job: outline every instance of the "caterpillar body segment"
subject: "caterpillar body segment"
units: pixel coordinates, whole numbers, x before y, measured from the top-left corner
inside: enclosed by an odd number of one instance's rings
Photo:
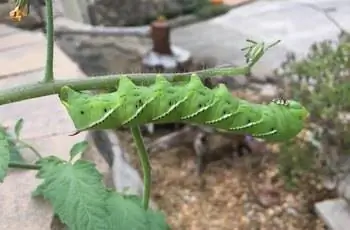
[[[107,119],[113,114],[111,113],[115,110],[112,108],[120,106],[114,102],[113,105],[111,98],[113,98],[112,94],[106,95],[90,95],[86,93],[77,92],[69,87],[65,86],[61,88],[59,96],[61,102],[67,110],[76,128],[81,129],[87,129],[91,127],[95,127],[98,129],[105,129],[114,125],[115,119],[113,123],[107,122],[111,119]],[[93,98],[95,100],[90,100]],[[101,110],[100,108],[104,108]]]
[[[166,123],[179,122],[210,126],[219,129],[237,133],[246,134],[272,141],[283,141],[294,137],[301,131],[308,113],[306,109],[296,101],[274,100],[267,105],[255,104],[233,97],[225,85],[221,84],[213,89],[206,88],[197,75],[193,75],[187,84],[172,84],[159,74],[154,85],[147,87],[135,85],[129,78],[125,77],[120,78],[118,88],[116,92],[94,95],[76,91],[68,87],[63,87],[59,95],[61,101],[71,118],[78,132],[89,129],[110,129],[125,126],[140,125],[148,123]]]
[[[207,115],[203,118],[204,122],[204,125],[207,125],[215,127],[222,127],[228,119],[232,118],[240,112],[238,109],[240,105],[240,100],[238,99],[233,99],[232,94],[229,92],[224,84],[219,84],[218,87],[213,89],[212,91],[214,95],[215,104],[216,106],[211,109],[211,111],[206,112],[210,115],[205,114]]]
[[[305,124],[306,119],[309,115],[308,111],[299,103],[295,101],[291,100],[285,101],[287,100],[282,100],[282,105],[278,99],[277,101],[271,102],[270,105],[275,112],[276,116],[276,126],[279,127],[283,126],[284,129],[277,130],[281,136],[287,139],[291,139],[301,131]],[[285,110],[281,110],[281,107],[289,109]],[[263,139],[270,139],[270,136]]]
[[[264,105],[255,105],[260,107],[260,109],[262,112],[261,114],[262,122],[259,123],[247,129],[247,132],[251,135],[255,137],[257,137],[267,139],[270,137],[277,138],[276,134],[279,128],[278,128],[281,124],[283,127],[283,124],[276,123],[277,121],[276,114],[277,116],[276,111],[270,108],[271,104],[270,106]],[[280,111],[283,111],[283,107],[282,110]],[[281,130],[284,128],[280,129]]]

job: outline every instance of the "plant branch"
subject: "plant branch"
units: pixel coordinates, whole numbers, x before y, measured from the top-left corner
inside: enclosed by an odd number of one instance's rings
[[[60,89],[64,86],[69,86],[77,90],[94,90],[111,89],[114,85],[117,86],[117,81],[123,75],[107,75],[105,76],[98,76],[81,79],[79,78],[68,80],[57,80],[53,82],[41,82],[19,86],[0,91],[0,105],[2,105],[24,100],[55,94],[59,93]],[[232,76],[237,75],[245,75],[249,73],[251,67],[245,66],[241,67],[212,68],[194,72],[180,73],[165,73],[163,74],[169,81],[174,82],[186,80],[193,74],[196,74],[203,79],[209,77],[214,77],[220,75]],[[149,85],[153,83],[157,74],[153,73],[147,74],[128,74],[127,76],[131,78],[136,84]]]
[[[143,179],[144,185],[142,201],[144,209],[147,210],[148,208],[150,196],[151,184],[151,171],[149,159],[148,155],[139,126],[132,126],[130,129],[137,147],[137,151],[139,158],[140,159],[143,172]]]
[[[42,158],[41,154],[32,146],[29,144],[28,144],[25,142],[19,139],[16,140],[16,141],[21,144],[24,148],[28,148],[29,149],[40,159]]]
[[[14,162],[10,162],[8,165],[9,168],[18,168],[23,169],[36,170],[40,170],[41,167],[39,165],[31,164],[22,163]]]
[[[52,0],[45,0],[46,18],[46,33],[47,41],[46,58],[45,75],[44,82],[50,82],[54,81],[53,67],[54,49],[54,39],[53,32],[54,34],[53,21],[53,7]]]

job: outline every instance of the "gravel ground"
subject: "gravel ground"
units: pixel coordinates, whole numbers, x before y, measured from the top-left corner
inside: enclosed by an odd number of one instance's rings
[[[326,229],[323,222],[316,215],[313,208],[314,202],[336,196],[334,193],[325,189],[315,174],[308,174],[301,178],[300,187],[294,191],[287,190],[282,179],[279,175],[277,161],[278,145],[268,146],[271,151],[266,155],[255,153],[233,158],[231,153],[217,152],[221,157],[217,160],[209,163],[204,173],[205,187],[201,190],[199,184],[199,180],[195,170],[195,153],[191,149],[181,146],[151,155],[152,175],[152,199],[156,202],[160,209],[164,211],[173,230],[235,230],[254,229],[279,230],[306,229],[319,230]],[[129,135],[125,140],[127,144],[127,150],[132,156],[134,165],[139,168],[138,160],[132,146],[132,140]],[[252,98],[251,100],[258,100],[256,92],[234,93],[242,98]]]

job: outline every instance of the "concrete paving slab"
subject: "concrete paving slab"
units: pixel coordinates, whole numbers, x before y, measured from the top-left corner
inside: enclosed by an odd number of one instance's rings
[[[0,37],[5,37],[13,34],[18,32],[19,31],[13,28],[9,28],[8,26],[0,24]]]
[[[334,230],[348,230],[350,225],[350,207],[348,203],[344,200],[339,198],[339,199],[326,200],[321,202],[316,203],[315,206],[316,211],[320,217],[324,220],[329,228],[329,229]]]
[[[23,129],[23,137],[28,139],[41,138],[47,136],[74,133],[74,127],[72,122],[61,104],[57,95],[50,95],[52,96],[47,96],[18,102],[0,106],[0,120],[3,125],[13,127],[18,119],[23,118],[25,123]],[[20,75],[10,77],[0,80],[0,88],[4,89],[9,88],[27,83],[34,83],[42,80],[45,71],[41,71],[35,71],[31,73],[24,73]],[[64,59],[56,55],[58,62],[55,63],[55,72],[60,79],[65,78],[68,76],[74,77],[83,76],[81,72],[79,74],[75,64],[70,63],[73,68],[69,67]],[[43,54],[33,55],[28,54],[25,59],[17,59],[21,61],[31,59],[32,55],[33,57],[32,65],[23,64],[21,70],[24,71],[27,69],[32,68],[42,67],[43,64],[35,60],[43,59]],[[21,65],[17,60],[12,66],[9,62],[7,66],[12,68],[16,65]],[[11,69],[1,68],[2,75],[6,71],[10,74]],[[40,50],[39,45],[37,50]],[[0,64],[2,59],[0,58]]]
[[[5,179],[4,183],[0,185],[0,199],[1,203],[0,214],[0,229],[13,230],[25,229],[32,230],[46,230],[50,229],[50,224],[52,216],[52,212],[49,203],[42,199],[31,199],[31,192],[35,189],[39,182],[40,181],[35,180],[36,171],[12,170]]]
[[[44,156],[55,155],[64,159],[69,159],[69,149],[77,142],[86,139],[86,132],[73,137],[67,135],[75,130],[71,121],[56,95],[51,95],[45,97],[37,98],[0,106],[0,124],[13,128],[18,119],[24,118],[24,126],[21,134],[23,139],[34,147]],[[38,82],[43,79],[46,53],[46,40],[42,33],[34,32],[24,31],[0,25],[0,33],[7,36],[0,36],[0,89],[10,88],[28,83]],[[36,171],[10,170],[3,184],[0,184],[0,229],[15,230],[21,229],[36,230],[45,230],[50,229],[50,225],[53,215],[51,206],[46,202],[41,199],[31,199],[31,193],[39,182],[35,177]],[[75,77],[85,77],[76,64],[74,63],[56,46],[55,49],[55,56],[54,69],[57,79],[65,79]],[[36,160],[34,154],[28,150],[24,150],[23,154],[27,160],[32,161]]]
[[[172,35],[172,41],[177,45],[182,46],[198,56],[211,56],[217,59],[218,64],[234,64],[239,65],[244,63],[243,53],[239,50],[244,47],[246,38],[269,43],[281,39],[282,41],[278,46],[271,49],[253,69],[253,74],[262,77],[270,75],[285,59],[285,55],[289,52],[294,52],[300,58],[307,54],[309,48],[313,43],[325,40],[332,40],[336,41],[341,31],[322,11],[293,0],[287,1],[258,1],[234,9],[223,15],[204,22],[173,30]],[[339,1],[322,0],[323,7],[328,7],[332,6],[339,10],[334,14],[334,18],[349,26],[347,18],[350,14],[347,9],[350,5],[350,1],[337,0]]]

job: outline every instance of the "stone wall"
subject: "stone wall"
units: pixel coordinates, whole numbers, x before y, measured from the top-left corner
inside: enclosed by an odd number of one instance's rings
[[[141,72],[141,64],[143,55],[151,48],[150,40],[148,38],[128,37],[130,36],[122,37],[103,37],[81,36],[64,36],[57,41],[63,51],[69,55],[80,67],[87,75],[98,75],[124,73]]]
[[[118,26],[123,26],[142,25],[147,24],[153,19],[157,17],[162,14],[170,15],[174,15],[183,14],[187,11],[193,9],[195,6],[203,0],[133,0],[95,0],[95,3],[90,6],[90,11],[91,21],[93,25]]]

